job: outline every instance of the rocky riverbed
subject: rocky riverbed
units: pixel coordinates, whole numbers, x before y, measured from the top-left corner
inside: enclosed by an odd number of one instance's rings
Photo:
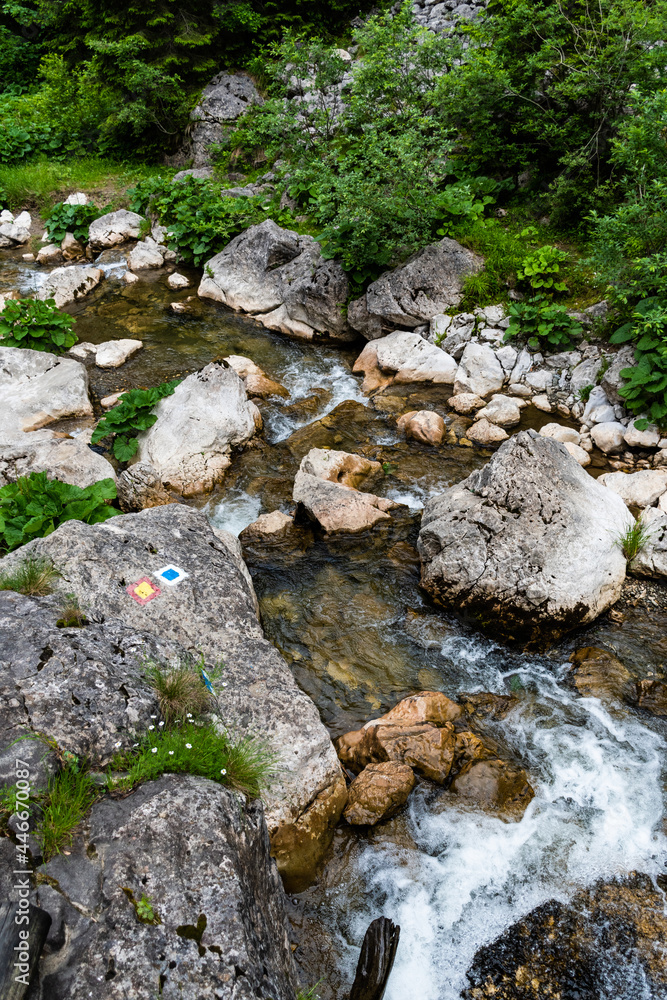
[[[60,263],[66,276],[9,248],[0,266],[0,295],[61,287],[82,342],[62,362],[3,347],[0,397],[13,422],[2,430],[0,471],[7,481],[36,468],[76,483],[116,477],[125,516],[92,527],[73,521],[2,560],[5,571],[27,554],[50,557],[92,621],[79,637],[57,626],[50,599],[3,597],[6,732],[47,731],[74,754],[108,753],[117,740],[131,742],[154,710],[133,665],[137,647],[177,650],[225,660],[224,723],[271,739],[281,766],[262,808],[201,779],[166,776],[117,803],[98,802],[77,836],[73,852],[44,865],[34,899],[55,917],[43,971],[44,997],[145,995],[125,965],[135,919],[115,881],[148,878],[163,917],[159,932],[142,924],[131,955],[166,995],[294,996],[296,973],[325,1000],[346,998],[366,926],[383,913],[403,928],[387,1000],[576,995],[649,1000],[664,995],[665,824],[667,443],[656,428],[636,432],[618,397],[620,361],[595,335],[595,312],[576,351],[544,357],[503,341],[507,323],[501,306],[460,314],[461,277],[482,265],[448,239],[375,283],[342,315],[340,273],[320,263],[313,243],[263,223],[202,275],[169,259],[157,234],[137,244],[136,220],[115,218],[96,224],[93,258]],[[158,422],[140,439],[139,463],[126,468],[87,446],[93,426],[120,391],[182,378],[178,391],[157,405]],[[146,606],[126,600],[126,583],[164,563],[186,566],[190,579]],[[646,547],[629,567],[619,544],[637,514],[651,531]],[[192,812],[197,802],[222,843],[197,838]],[[188,861],[180,895],[169,881],[184,856]],[[150,872],[156,834],[162,841],[160,874]],[[287,896],[268,857],[267,829]],[[120,837],[134,838],[137,849],[117,846]],[[77,965],[88,971],[72,990]]]

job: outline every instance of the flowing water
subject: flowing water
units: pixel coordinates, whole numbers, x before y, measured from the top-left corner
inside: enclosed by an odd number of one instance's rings
[[[554,898],[564,900],[595,880],[636,870],[656,876],[665,865],[665,722],[578,695],[568,682],[566,663],[575,647],[597,644],[616,654],[636,678],[665,675],[667,610],[663,592],[609,617],[539,656],[508,649],[432,603],[420,589],[416,539],[423,502],[485,463],[489,454],[455,445],[432,448],[403,440],[395,431],[395,414],[426,405],[444,410],[442,394],[424,388],[409,395],[366,401],[350,368],[359,350],[292,341],[210,303],[193,301],[191,314],[173,314],[168,303],[187,299],[195,291],[168,292],[163,275],[149,274],[132,286],[123,284],[124,254],[111,251],[102,256],[106,277],[99,289],[75,308],[78,338],[96,343],[113,338],[140,337],[145,348],[120,369],[105,372],[89,367],[95,398],[129,387],[149,385],[197,370],[217,356],[247,355],[290,392],[287,402],[262,404],[267,440],[237,455],[222,486],[201,502],[213,523],[237,533],[265,510],[292,510],[291,487],[299,462],[311,447],[334,447],[382,461],[387,476],[380,492],[407,506],[389,524],[356,538],[322,541],[306,531],[300,551],[247,553],[267,634],[288,660],[300,685],[313,698],[334,737],[364,723],[416,689],[438,689],[455,699],[461,692],[486,691],[516,694],[517,709],[488,730],[508,758],[528,770],[536,795],[519,823],[510,823],[458,806],[451,794],[422,782],[402,814],[364,834],[342,823],[316,882],[290,899],[290,917],[298,946],[295,953],[305,984],[317,982],[323,1000],[347,997],[364,931],[372,918],[384,913],[401,925],[401,940],[386,1000],[455,1000],[467,983],[465,973],[476,951],[541,902]],[[7,256],[0,287],[37,288],[44,272]],[[600,994],[625,1000],[654,1000],[639,976],[628,971],[622,982]]]

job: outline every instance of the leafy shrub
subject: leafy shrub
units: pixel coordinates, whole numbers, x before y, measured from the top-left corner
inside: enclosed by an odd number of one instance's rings
[[[180,380],[177,379],[147,390],[135,389],[125,393],[120,397],[118,403],[102,417],[92,435],[91,443],[95,444],[108,436],[113,436],[113,454],[119,461],[126,462],[136,453],[138,446],[137,433],[148,429],[156,422],[157,416],[150,411],[160,400],[172,394]]]
[[[656,296],[641,301],[635,306],[631,321],[618,328],[609,341],[614,344],[635,343],[635,366],[621,369],[620,375],[625,380],[618,393],[624,398],[626,407],[632,412],[647,415],[634,422],[637,430],[644,430],[650,421],[664,427],[667,422],[667,304]]]
[[[574,345],[574,339],[580,337],[583,331],[581,324],[569,315],[564,307],[553,303],[549,299],[539,296],[535,296],[526,301],[513,303],[509,310],[510,324],[505,334],[505,340],[520,336],[526,338],[529,346],[534,349],[542,347],[552,350],[570,350]]]
[[[111,771],[127,771],[127,776],[116,779],[110,774],[108,783],[111,790],[129,790],[139,783],[157,778],[164,773],[186,773],[208,778],[255,796],[259,795],[275,767],[275,756],[260,739],[249,735],[235,742],[227,732],[218,730],[214,725],[199,725],[189,723],[179,728],[159,730],[149,733],[141,740],[138,748],[120,753],[112,760]]]
[[[0,552],[9,552],[35,538],[47,536],[61,524],[69,520],[80,520],[91,525],[104,521],[120,512],[107,503],[116,498],[116,488],[113,479],[105,479],[84,488],[47,478],[46,472],[32,473],[0,488]]]
[[[128,191],[132,210],[144,214],[151,213],[167,228],[169,248],[179,253],[188,262],[197,266],[223,248],[235,236],[250,226],[263,221],[267,216],[261,197],[245,198],[220,197],[220,185],[208,180],[189,177],[178,183],[159,177],[149,178]],[[289,213],[282,212],[276,204],[270,215],[283,225],[293,221]]]
[[[41,300],[20,300],[8,299],[0,316],[0,341],[4,347],[17,347],[59,353],[66,351],[76,343],[79,337],[73,332],[74,318],[58,309],[53,299]]]
[[[15,569],[0,575],[0,590],[11,590],[29,596],[45,596],[53,592],[53,581],[60,575],[50,560],[42,558],[29,556],[21,563]]]
[[[84,242],[88,242],[88,231],[91,223],[110,209],[106,208],[101,210],[91,203],[83,205],[70,205],[60,202],[55,205],[46,220],[45,225],[50,241],[60,244],[64,238],[67,232],[71,232],[75,239]]]
[[[558,279],[560,264],[568,260],[569,254],[553,246],[547,245],[541,247],[533,253],[526,257],[517,273],[518,280],[526,283],[534,290],[549,294],[566,291],[567,287],[564,281]]]

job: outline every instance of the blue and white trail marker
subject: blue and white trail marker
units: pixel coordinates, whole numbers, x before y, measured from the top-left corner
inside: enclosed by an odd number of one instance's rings
[[[188,578],[189,574],[173,564],[169,564],[159,569],[153,573],[153,576],[161,582],[169,586],[174,586]]]

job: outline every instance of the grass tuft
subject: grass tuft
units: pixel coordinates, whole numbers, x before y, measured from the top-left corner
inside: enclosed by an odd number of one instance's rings
[[[192,661],[179,662],[174,665],[165,665],[148,659],[144,664],[145,675],[157,697],[161,713],[167,725],[176,722],[185,722],[189,714],[196,717],[214,709],[214,699],[204,684],[201,674],[201,665]]]
[[[642,522],[638,520],[624,532],[619,535],[618,542],[627,561],[630,562],[635,558],[644,547],[651,533],[650,529]]]
[[[48,791],[42,806],[43,814],[35,831],[45,861],[57,854],[64,848],[71,845],[73,832],[95,800],[98,793],[89,775],[82,769],[75,765],[65,767],[49,781]]]
[[[81,628],[87,624],[87,618],[80,606],[78,600],[74,594],[66,594],[64,597],[60,607],[60,617],[56,623],[57,627],[64,628]]]
[[[0,590],[12,590],[28,596],[45,596],[53,592],[55,579],[60,575],[50,560],[43,558],[29,556],[14,569],[0,576]]]
[[[208,778],[257,797],[266,786],[276,767],[276,756],[261,739],[247,735],[236,742],[226,732],[217,730],[213,724],[199,725],[189,723],[181,727],[147,734],[135,749],[119,753],[112,761],[108,778],[108,790],[126,792],[143,782],[156,779],[165,773],[185,773]],[[127,771],[122,777],[114,778],[112,771]]]

